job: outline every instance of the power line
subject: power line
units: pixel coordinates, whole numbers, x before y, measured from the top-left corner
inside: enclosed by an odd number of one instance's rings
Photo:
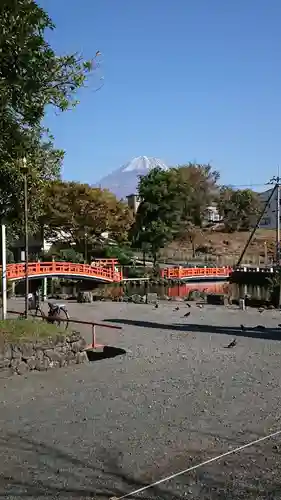
[[[276,437],[281,434],[281,429],[275,432],[252,441],[245,444],[232,449],[226,452],[192,466],[186,469],[173,474],[169,476],[159,480],[126,494],[119,497],[111,497],[110,500],[120,500],[134,496],[137,494],[171,480],[182,475],[217,461],[225,457],[239,452],[249,447],[251,447],[264,441]]]

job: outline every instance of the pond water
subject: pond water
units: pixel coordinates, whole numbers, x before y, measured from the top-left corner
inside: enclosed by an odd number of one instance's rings
[[[148,284],[148,289],[147,291],[144,285],[139,286],[127,285],[125,287],[121,287],[116,290],[116,294],[123,294],[124,292],[128,295],[138,293],[142,295],[148,292],[153,292],[157,293],[159,297],[163,296],[174,297],[184,297],[188,296],[190,292],[194,290],[203,291],[207,293],[221,293],[230,294],[234,299],[238,299],[246,294],[254,298],[261,299],[267,299],[269,294],[268,289],[264,287],[245,285],[231,284],[227,282],[200,282],[194,283],[179,284],[167,286],[163,286]]]
[[[137,285],[128,282],[122,286],[110,285],[96,285],[93,291],[95,295],[101,294],[115,297],[125,295],[129,296],[135,294],[143,295],[147,293],[157,293],[160,298],[165,296],[172,297],[187,297],[192,290],[204,291],[207,293],[221,293],[230,294],[234,299],[238,299],[246,294],[254,298],[267,300],[269,294],[268,289],[264,287],[245,285],[231,284],[227,282],[203,282],[201,281],[196,283],[194,282],[190,283],[178,284],[167,286],[148,283],[146,284],[143,282]],[[70,294],[76,294],[77,286],[65,286],[61,285],[61,293]]]

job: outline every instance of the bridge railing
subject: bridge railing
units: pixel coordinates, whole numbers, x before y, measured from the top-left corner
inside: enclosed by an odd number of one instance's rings
[[[121,270],[115,270],[115,267],[108,267],[96,266],[85,264],[79,264],[67,262],[61,262],[54,261],[50,262],[42,262],[28,263],[28,274],[31,276],[36,276],[52,274],[57,275],[77,275],[102,278],[112,281],[121,281],[123,277]],[[22,278],[25,274],[25,263],[21,263],[17,264],[7,264],[7,278],[10,279]]]
[[[215,267],[210,268],[206,267],[202,268],[184,268],[179,267],[175,268],[167,268],[161,270],[161,277],[169,279],[175,279],[203,277],[221,277],[228,276],[232,272],[232,268],[228,267],[217,268]]]

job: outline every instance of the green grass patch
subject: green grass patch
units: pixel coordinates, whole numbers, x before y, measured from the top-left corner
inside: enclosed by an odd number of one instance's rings
[[[27,319],[9,319],[0,321],[0,341],[11,342],[20,342],[35,341],[43,339],[47,339],[49,337],[53,337],[59,334],[65,334],[65,330],[62,329],[53,324],[48,323],[44,321],[39,321]]]

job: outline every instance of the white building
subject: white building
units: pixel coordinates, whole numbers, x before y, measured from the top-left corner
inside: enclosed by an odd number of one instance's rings
[[[216,205],[214,204],[212,205],[207,207],[206,210],[205,219],[206,217],[206,222],[211,223],[217,223],[221,221],[222,219],[222,218],[219,213]]]
[[[134,217],[136,214],[141,201],[139,196],[136,194],[131,194],[127,196],[127,201],[129,208],[133,211]]]
[[[44,233],[44,228],[40,228],[42,229],[35,235],[29,235],[29,239],[28,243],[29,249],[29,254],[33,254],[35,255],[48,252],[54,244],[59,243],[67,243],[71,246],[75,246],[75,244],[72,240],[71,234],[64,231],[60,231],[56,232],[53,237],[46,238]],[[11,247],[12,253],[13,251],[15,261],[19,262],[24,260],[25,242],[24,238],[18,238],[12,242]],[[100,235],[101,240],[105,240],[109,241],[109,232],[105,232]]]
[[[277,190],[275,190],[275,192],[272,197],[267,207],[259,225],[259,228],[264,229],[275,229],[276,227],[276,216],[277,194]],[[260,198],[263,204],[265,205],[271,195],[274,188],[272,188],[264,192],[260,193],[259,194]],[[280,217],[280,221],[281,223],[281,219]]]

